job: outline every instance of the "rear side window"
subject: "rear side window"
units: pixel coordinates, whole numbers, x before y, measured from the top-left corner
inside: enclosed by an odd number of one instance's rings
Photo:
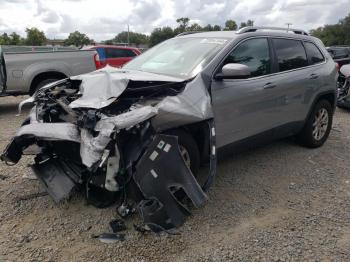
[[[309,59],[310,64],[312,65],[323,62],[324,61],[324,57],[320,51],[316,46],[316,45],[310,42],[306,42],[304,43],[307,54],[307,55]]]
[[[106,48],[106,57],[109,58],[129,57],[133,57],[137,55],[131,50],[127,49]]]
[[[345,49],[335,49],[334,52],[334,57],[339,59],[342,58],[346,58],[348,55]]]
[[[306,53],[301,41],[297,40],[285,39],[273,39],[273,42],[277,57],[280,72],[299,68],[307,66],[308,64]]]
[[[246,65],[250,68],[251,73],[251,77],[262,76],[271,73],[271,61],[269,51],[269,47],[268,42],[266,38],[259,38],[248,40],[239,45],[236,49],[231,52],[224,62],[224,65],[230,63],[238,63]]]

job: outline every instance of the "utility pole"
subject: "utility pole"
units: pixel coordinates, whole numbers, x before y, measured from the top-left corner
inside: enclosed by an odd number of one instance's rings
[[[126,26],[128,27],[128,31],[127,38],[128,46],[130,46],[130,42],[129,31],[129,24]]]
[[[287,27],[287,32],[289,32],[289,29],[292,24],[293,23],[286,23]]]

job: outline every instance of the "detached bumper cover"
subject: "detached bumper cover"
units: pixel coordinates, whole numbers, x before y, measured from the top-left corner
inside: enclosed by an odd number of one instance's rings
[[[186,218],[190,213],[187,209],[174,195],[175,191],[182,189],[190,199],[196,207],[202,206],[208,199],[200,186],[185,163],[180,153],[177,137],[164,135],[156,135],[154,139],[140,160],[136,168],[136,172],[133,177],[140,189],[148,201],[143,202],[139,207],[146,224],[148,223],[160,225],[164,228],[167,229],[179,226],[183,224]]]

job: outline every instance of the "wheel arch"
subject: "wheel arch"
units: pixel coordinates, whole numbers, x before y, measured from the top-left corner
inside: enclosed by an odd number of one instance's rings
[[[333,114],[335,112],[336,104],[336,96],[337,96],[335,91],[326,91],[318,94],[313,101],[312,106],[310,107],[306,118],[305,121],[306,122],[308,118],[309,118],[312,111],[316,104],[321,100],[326,100],[330,103],[333,110]]]
[[[168,132],[177,130],[181,130],[187,132],[195,141],[199,150],[200,156],[200,160],[201,164],[205,163],[209,161],[210,151],[210,129],[208,125],[207,121],[202,121],[200,122],[186,125],[174,128],[171,128],[165,131],[165,133]]]
[[[47,72],[42,72],[38,74],[32,79],[29,90],[29,94],[32,95],[35,91],[36,88],[39,83],[47,79],[63,79],[68,77],[63,73],[58,71],[49,71]]]

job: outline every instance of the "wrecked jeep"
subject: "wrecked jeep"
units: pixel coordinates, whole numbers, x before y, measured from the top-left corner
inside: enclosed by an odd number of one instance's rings
[[[320,41],[309,36],[303,31],[289,29],[286,33],[278,32],[284,29],[247,27],[237,32],[212,32],[181,35],[160,44],[132,60],[121,69],[107,67],[88,74],[71,77],[42,87],[30,98],[20,104],[35,103],[30,113],[0,158],[10,165],[17,163],[23,154],[35,155],[32,169],[56,203],[66,199],[76,190],[83,192],[88,202],[98,207],[105,207],[120,200],[119,213],[125,216],[131,213],[130,200],[134,203],[145,225],[153,231],[167,230],[180,226],[188,215],[191,203],[197,207],[203,205],[207,199],[206,191],[212,183],[216,170],[216,147],[224,148],[229,145],[253,144],[296,134],[303,144],[312,147],[321,146],[326,140],[330,131],[335,102],[336,70],[334,63]],[[198,179],[199,166],[205,163],[209,166],[205,179]]]
[[[65,79],[48,85],[40,89],[31,97],[20,104],[20,108],[27,103],[34,103],[34,107],[1,157],[7,164],[12,165],[18,162],[23,154],[35,155],[32,170],[55,202],[67,199],[76,191],[83,192],[88,202],[98,207],[106,207],[120,200],[121,204],[119,210],[121,215],[126,215],[130,212],[129,200],[136,204],[136,208],[141,215],[145,225],[154,231],[167,230],[181,225],[190,213],[184,199],[189,200],[198,208],[208,200],[204,191],[211,185],[215,171],[215,134],[210,96],[201,79],[194,81],[193,77],[178,77],[130,69],[117,69],[108,66],[94,72]],[[207,179],[200,186],[195,177],[203,159],[210,163],[210,170]],[[203,46],[205,50],[212,52],[223,44],[214,42]],[[201,51],[196,54],[202,56],[196,58],[203,60],[205,52]]]

